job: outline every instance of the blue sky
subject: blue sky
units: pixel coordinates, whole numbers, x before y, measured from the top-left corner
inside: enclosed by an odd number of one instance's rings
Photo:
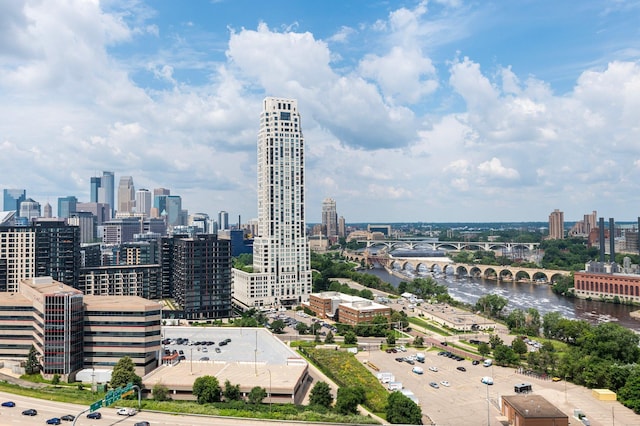
[[[221,209],[247,220],[256,216],[256,137],[261,99],[266,96],[292,97],[299,101],[307,147],[307,221],[319,221],[322,198],[332,197],[346,222],[544,221],[555,207],[565,212],[565,220],[578,220],[595,209],[599,215],[629,221],[640,215],[638,183],[640,179],[640,1],[346,1],[141,1],[27,0],[0,3],[0,188],[25,188],[29,197],[55,205],[58,196],[75,195],[84,202],[89,197],[89,178],[106,170],[133,177],[136,188],[166,187],[183,197],[183,205],[191,212],[215,213]]]

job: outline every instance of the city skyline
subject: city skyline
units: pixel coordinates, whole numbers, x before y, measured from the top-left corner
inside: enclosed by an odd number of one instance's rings
[[[288,2],[194,1],[187,5],[150,1],[98,2],[26,1],[0,4],[5,43],[0,45],[0,105],[4,119],[0,124],[0,188],[25,188],[29,196],[43,205],[72,194],[82,201],[90,200],[90,179],[106,169],[118,176],[133,176],[138,188],[168,187],[181,195],[188,211],[215,214],[222,209],[247,220],[258,216],[255,200],[247,195],[256,193],[256,122],[264,96],[279,96],[298,99],[305,123],[307,186],[305,202],[308,222],[321,223],[322,199],[334,198],[347,222],[489,222],[544,221],[555,208],[564,212],[566,220],[579,220],[587,210],[625,222],[639,215],[629,207],[638,203],[636,183],[640,178],[640,131],[634,120],[640,113],[640,69],[639,4],[618,1],[559,3],[546,0],[521,4],[455,1],[329,2],[292,4]]]

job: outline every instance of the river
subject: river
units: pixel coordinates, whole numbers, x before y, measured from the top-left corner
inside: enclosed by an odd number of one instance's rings
[[[517,308],[525,310],[533,306],[542,316],[546,313],[555,311],[559,312],[565,317],[571,319],[582,319],[595,324],[604,321],[616,321],[621,325],[640,333],[640,321],[636,320],[630,316],[630,312],[638,309],[638,307],[577,299],[571,299],[555,294],[551,289],[550,285],[518,282],[500,282],[475,278],[458,278],[450,276],[435,279],[440,283],[448,287],[449,294],[456,300],[473,304],[483,295],[493,293],[508,299],[507,309],[513,309]],[[402,279],[389,273],[383,268],[375,268],[365,271],[361,271],[377,276],[384,281],[396,286],[402,281],[408,281],[412,278]]]

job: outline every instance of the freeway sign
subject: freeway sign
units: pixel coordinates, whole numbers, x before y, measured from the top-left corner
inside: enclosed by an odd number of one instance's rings
[[[103,400],[98,400],[90,405],[90,412],[93,412],[97,410],[103,406]]]

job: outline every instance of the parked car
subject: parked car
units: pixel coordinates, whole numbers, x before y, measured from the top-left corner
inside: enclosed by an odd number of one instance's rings
[[[211,359],[208,357],[202,357],[201,356],[200,361],[208,361]]]
[[[135,426],[150,426],[150,423],[147,421],[141,421],[143,422],[138,422],[133,425]]]
[[[131,416],[135,415],[137,411],[135,410],[136,409],[123,407],[124,408],[120,408],[117,412],[118,415],[122,415]]]
[[[51,418],[46,421],[46,424],[53,425],[59,425],[61,424],[61,420],[60,418],[54,417],[55,418]]]
[[[6,401],[1,404],[4,407],[15,407],[15,403],[12,401]]]
[[[457,370],[464,372],[466,371],[466,368],[462,366],[458,366],[460,367],[457,367]]]
[[[86,417],[90,419],[101,419],[101,413],[97,411],[96,412],[88,413]]]
[[[29,416],[36,416],[37,414],[37,410],[33,409],[29,409],[22,411],[22,415]]]
[[[473,365],[477,365],[481,362],[477,360],[473,360],[472,363]]]
[[[481,379],[481,381],[482,383],[488,385],[493,385],[493,379],[490,377],[486,376]]]
[[[430,382],[429,385],[434,388],[438,389],[439,387],[438,383],[434,382]]]
[[[221,353],[221,349],[218,347],[216,347],[215,350],[216,353]]]
[[[450,385],[450,383],[448,381],[444,380],[440,382],[440,384],[446,387],[449,387]]]
[[[438,372],[438,368],[434,366],[430,366],[429,369],[430,371],[434,372]]]
[[[68,414],[61,417],[61,420],[66,421],[73,421],[75,418],[75,416],[70,414]]]

